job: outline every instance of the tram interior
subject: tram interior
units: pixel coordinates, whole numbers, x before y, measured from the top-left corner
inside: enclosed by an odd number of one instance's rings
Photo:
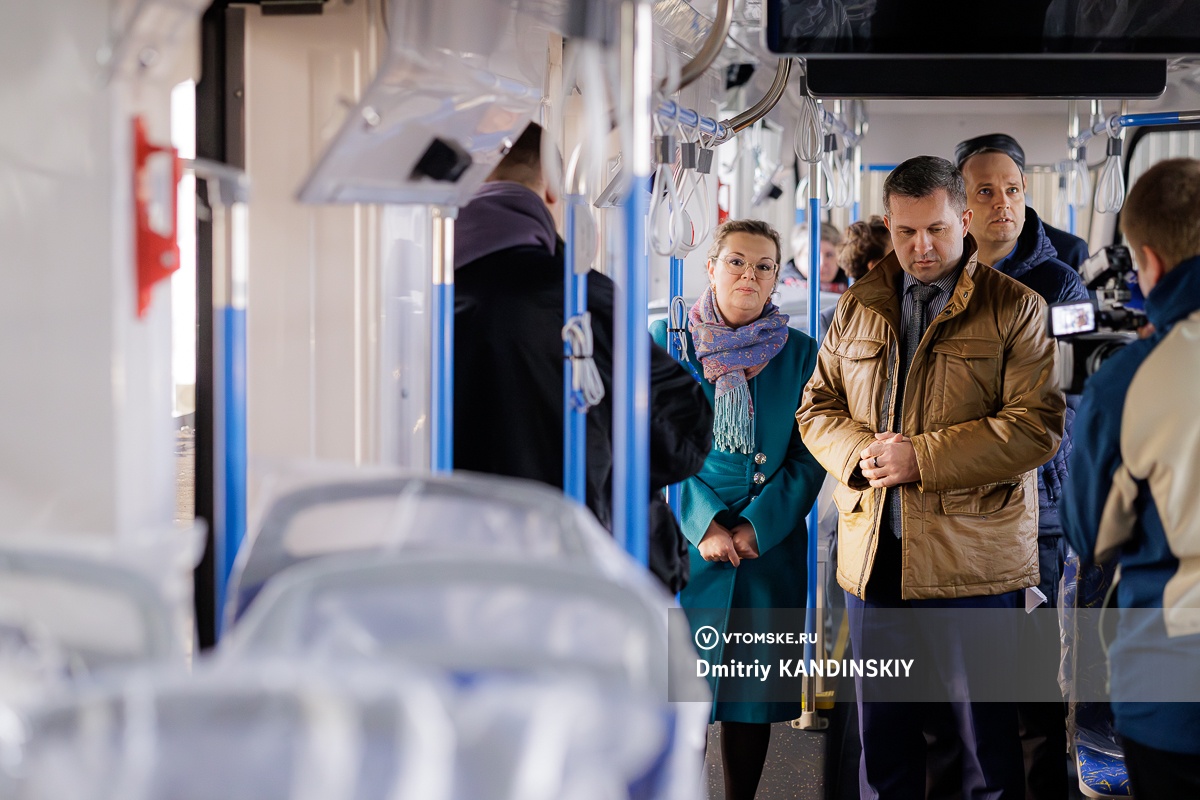
[[[580,267],[602,271],[636,299],[642,327],[702,292],[710,233],[720,217],[765,219],[791,244],[792,234],[883,214],[882,183],[892,166],[919,153],[952,157],[957,141],[996,131],[1016,136],[1025,150],[1028,205],[1096,250],[1115,242],[1123,191],[1157,161],[1200,154],[1200,111],[1147,125],[1113,120],[1200,108],[1200,57],[1183,49],[1159,54],[1165,85],[1141,98],[1103,91],[1123,62],[1109,57],[1075,92],[1003,94],[1006,49],[946,66],[946,84],[909,85],[901,96],[810,94],[804,53],[779,56],[763,42],[770,2],[759,0],[261,0],[46,0],[0,7],[0,226],[5,276],[0,495],[0,797],[722,798],[715,743],[705,765],[707,702],[668,703],[665,689],[700,681],[667,663],[668,648],[692,648],[668,611],[676,605],[624,546],[646,531],[642,522],[610,536],[582,506],[543,486],[452,473],[445,456],[445,303],[453,300],[446,243],[456,215],[530,120],[547,130],[543,154],[564,199],[552,212]],[[775,736],[758,798],[857,798],[853,719],[844,684],[809,688],[810,713]],[[1072,748],[1072,798],[1130,796],[1120,777],[1088,785]],[[776,302],[806,331],[814,293],[799,285],[782,285]],[[645,258],[629,258],[629,196],[642,194]],[[712,151],[708,173],[682,165],[686,148]],[[973,69],[993,71],[989,93],[970,94]],[[821,632],[827,653],[840,642],[834,621]],[[816,295],[821,311],[835,306],[838,294]],[[816,265],[809,245],[790,256]],[[679,88],[707,49],[709,62]],[[1067,143],[1084,132],[1086,151]]]

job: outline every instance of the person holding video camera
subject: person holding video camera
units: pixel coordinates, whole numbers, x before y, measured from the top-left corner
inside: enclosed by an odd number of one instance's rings
[[[1121,216],[1121,227],[1136,264],[1153,333],[1131,343],[1107,359],[1086,384],[1075,427],[1076,436],[1060,511],[1068,540],[1086,562],[1116,559],[1121,572],[1116,594],[1120,617],[1109,655],[1114,717],[1123,745],[1134,795],[1139,799],[1200,797],[1200,657],[1200,493],[1196,489],[1200,458],[1200,416],[1195,413],[1195,399],[1200,392],[1200,160],[1174,158],[1153,166],[1133,186]]]

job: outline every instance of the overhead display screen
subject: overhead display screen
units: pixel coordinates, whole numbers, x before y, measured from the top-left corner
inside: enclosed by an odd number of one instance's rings
[[[766,36],[768,49],[778,54],[810,57],[915,56],[953,55],[957,56],[1038,55],[1084,56],[1091,54],[1170,55],[1200,53],[1200,0],[1015,0],[997,5],[961,0],[766,0]]]

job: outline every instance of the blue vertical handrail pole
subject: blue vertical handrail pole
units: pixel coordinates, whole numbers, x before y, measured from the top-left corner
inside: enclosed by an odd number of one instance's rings
[[[647,275],[646,220],[648,205],[647,185],[651,170],[651,128],[653,7],[647,0],[625,0],[621,7],[620,63],[621,103],[628,111],[630,156],[625,163],[630,172],[630,184],[623,205],[625,244],[622,291],[617,293],[617,313],[615,322],[613,431],[614,451],[613,490],[613,533],[635,560],[648,565],[649,445],[649,344],[647,340]]]
[[[641,563],[648,564],[649,454],[648,450],[649,428],[649,350],[645,341],[648,322],[646,274],[647,263],[645,229],[648,201],[644,188],[647,176],[635,176],[631,190],[623,203],[625,229],[625,285],[619,294],[624,298],[618,324],[623,330],[623,340],[614,353],[616,363],[614,417],[614,531],[628,552]]]
[[[247,350],[246,327],[247,300],[246,239],[246,203],[237,203],[228,208],[231,224],[229,284],[229,302],[224,311],[223,370],[225,469],[225,521],[222,572],[225,592],[247,527]]]
[[[668,322],[668,353],[677,360],[682,360],[685,354],[680,349],[681,335],[669,329],[675,324],[674,311],[677,301],[682,299],[683,291],[683,259],[673,255],[670,260],[669,283]],[[680,484],[671,484],[667,490],[667,501],[677,521],[681,521],[680,498]],[[682,323],[686,325],[685,319]]]
[[[453,259],[454,209],[431,207],[432,295],[431,310],[431,339],[430,468],[433,473],[449,473],[453,467],[453,396],[454,316],[454,278]]]
[[[207,179],[213,207],[213,292],[210,301],[213,305],[213,356],[214,397],[213,434],[214,452],[212,544],[215,593],[215,632],[218,639],[222,635],[225,608],[230,578],[247,526],[247,363],[246,332],[248,240],[247,225],[248,180],[244,171],[224,164],[203,160],[189,160],[188,165],[199,179]]]
[[[809,335],[815,340],[818,335],[820,304],[820,215],[821,209],[817,166],[813,164],[810,168],[810,185],[813,189],[809,202],[809,273],[808,324]],[[804,649],[805,662],[810,664],[815,657],[815,638],[817,623],[816,617],[818,562],[818,503],[814,503],[807,516],[807,566],[805,630],[808,635]],[[815,680],[805,681],[805,712],[816,712]]]
[[[581,504],[586,504],[586,410],[578,408],[574,399],[573,378],[576,366],[570,359],[572,347],[564,340],[563,400],[564,404],[563,488],[566,495]],[[564,288],[564,322],[585,312],[587,308],[587,286],[586,275],[576,274],[576,239],[575,232],[577,210],[586,199],[578,195],[567,195],[565,215]]]
[[[1077,211],[1076,207],[1073,203],[1068,205],[1068,232],[1072,234],[1076,234],[1077,220]]]

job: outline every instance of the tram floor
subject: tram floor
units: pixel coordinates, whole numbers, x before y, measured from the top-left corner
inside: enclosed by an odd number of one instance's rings
[[[831,724],[823,731],[806,731],[793,728],[790,723],[777,723],[772,726],[772,737],[756,800],[859,800],[857,777],[859,750],[856,709],[852,698],[847,702],[838,702],[831,711],[820,712]],[[720,725],[709,725],[705,772],[709,800],[724,800],[720,747]],[[1084,800],[1084,795],[1080,792],[1073,759],[1065,758],[1068,775],[1068,795],[1062,800]]]
[[[773,724],[770,746],[756,798],[760,800],[858,800],[857,781],[858,742],[855,710],[852,702],[839,702],[831,711],[820,712],[831,724],[823,731],[811,731],[796,729],[786,722]],[[724,800],[720,747],[720,725],[710,725],[705,766],[709,800]]]

